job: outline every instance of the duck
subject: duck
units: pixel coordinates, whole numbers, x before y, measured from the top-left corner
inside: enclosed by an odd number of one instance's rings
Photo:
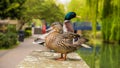
[[[84,47],[84,46],[83,46],[81,45],[85,43],[89,40],[85,38],[80,36],[81,35],[71,32],[63,32],[62,26],[58,24],[57,24],[53,26],[53,32],[52,32],[48,35],[47,35],[45,39],[45,43],[46,47],[50,49],[55,51],[56,52],[61,54],[60,58],[55,59],[58,60],[64,60],[68,59],[66,58],[68,53],[69,53],[73,52],[81,47]],[[76,38],[80,38],[75,42],[73,44],[73,39]],[[89,48],[89,46],[85,46],[85,47],[85,48]]]
[[[41,35],[33,41],[33,44],[39,44],[44,46],[46,36],[48,35],[55,30],[57,29],[53,27],[55,26],[53,25],[58,25],[62,26],[63,25],[59,22],[54,22],[50,25],[52,26],[46,30],[47,33]],[[58,30],[61,32],[59,33],[63,33],[63,31],[61,27],[60,29],[62,30]]]

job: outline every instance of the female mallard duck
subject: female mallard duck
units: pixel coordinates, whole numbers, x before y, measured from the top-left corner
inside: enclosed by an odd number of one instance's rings
[[[46,30],[48,32],[46,33],[41,35],[37,38],[34,40],[33,44],[42,44],[42,46],[45,42],[45,37],[55,30],[56,32],[56,28],[54,28],[54,25],[58,25],[62,26],[62,24],[58,22],[54,22],[54,24],[53,22],[50,28]],[[61,26],[59,30],[61,34],[62,33],[63,33]],[[57,29],[58,31],[58,28]]]
[[[82,44],[88,41],[84,38],[82,38],[77,34],[70,32],[62,33],[63,29],[62,31],[62,26],[60,25],[54,25],[54,27],[53,25],[54,31],[50,33],[50,34],[46,36],[45,43],[48,48],[53,50],[59,53],[61,53],[61,57],[57,60],[66,60],[66,58],[67,54],[76,50],[80,47],[82,46],[79,44]],[[73,38],[78,38],[76,37],[80,37],[79,40],[74,43],[73,42]],[[63,55],[64,53],[64,57]]]

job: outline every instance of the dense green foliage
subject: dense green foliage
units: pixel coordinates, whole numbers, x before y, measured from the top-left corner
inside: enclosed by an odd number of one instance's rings
[[[30,19],[30,18],[34,18],[32,19],[36,18],[39,19],[37,18],[42,19],[43,19],[43,18],[47,20],[45,21],[52,23],[50,22],[58,21],[62,22],[64,17],[64,10],[63,12],[64,8],[60,8],[63,6],[61,5],[56,5],[55,1],[53,0],[27,0],[27,2],[23,5],[27,8],[25,13],[24,16]]]
[[[101,21],[102,28],[102,32],[103,40],[106,42],[119,42],[120,38],[120,30],[119,32],[120,27],[119,23],[120,19],[119,18],[120,16],[119,9],[120,11],[119,0],[113,0],[115,1],[109,0],[100,0],[96,1],[92,0],[88,0],[88,4],[90,4],[88,6],[90,7],[92,11],[91,12],[92,15],[90,16],[96,16],[90,19],[94,21],[92,22],[93,24],[93,31],[95,32],[96,23],[97,19],[100,23]]]
[[[9,18],[7,17],[12,18],[19,18],[24,14],[22,13],[25,9],[25,7],[23,7],[23,3],[24,4],[26,0],[0,0],[0,18],[2,19]]]
[[[102,18],[102,28],[103,26],[102,31],[104,41],[113,42],[117,41],[118,43],[120,40],[120,26],[119,21],[120,23],[120,17],[119,19],[120,15],[120,12],[119,14],[120,10],[120,6],[119,3],[120,1],[118,0],[113,0],[115,1],[109,0],[103,0],[104,2],[103,3]],[[107,9],[108,8],[110,9]]]
[[[0,33],[0,48],[10,48],[15,46],[17,42],[17,31],[15,30],[15,26],[11,25],[8,25],[8,29],[7,33]]]
[[[24,32],[25,33],[25,37],[28,37],[32,35],[32,31],[31,27],[27,27]]]

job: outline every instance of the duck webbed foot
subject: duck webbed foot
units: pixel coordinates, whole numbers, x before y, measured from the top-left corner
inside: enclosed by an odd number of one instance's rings
[[[62,61],[66,60],[66,58],[67,54],[62,54],[61,52],[61,57],[56,59],[57,60]]]

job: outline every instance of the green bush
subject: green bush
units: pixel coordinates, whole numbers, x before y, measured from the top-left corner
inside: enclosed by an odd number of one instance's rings
[[[4,43],[3,38],[4,40],[5,36],[3,33],[0,33],[0,48],[2,48]]]
[[[25,30],[25,37],[28,37],[32,35],[31,30]]]
[[[27,27],[26,29],[25,27],[25,37],[28,37],[32,35],[32,33],[31,29],[32,31],[31,27]]]
[[[4,33],[0,33],[0,48],[9,48],[15,46],[15,45],[17,42],[17,34],[15,33],[10,32],[3,34]]]
[[[17,34],[15,29],[17,29],[13,26],[11,25],[8,25],[8,29],[6,33],[0,33],[0,48],[10,48],[15,46],[17,42]]]

